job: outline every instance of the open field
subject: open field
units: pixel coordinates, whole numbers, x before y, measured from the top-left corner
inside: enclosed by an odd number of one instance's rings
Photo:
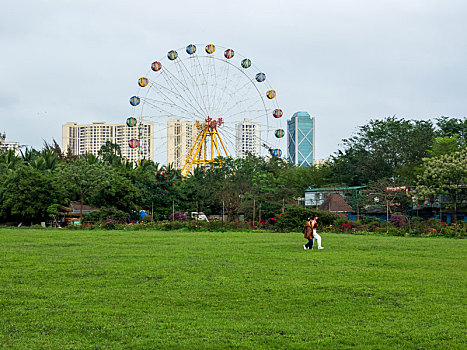
[[[152,231],[89,231],[0,229],[0,347],[18,349],[50,348],[55,349],[107,348],[136,349],[161,348],[256,348],[327,349],[331,348],[386,349],[466,348],[467,245],[465,240],[434,238],[433,239],[322,234],[324,250],[304,251],[302,234],[156,232]]]

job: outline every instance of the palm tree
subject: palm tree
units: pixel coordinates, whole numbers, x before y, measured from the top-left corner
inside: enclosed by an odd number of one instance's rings
[[[9,150],[6,152],[0,153],[0,173],[6,172],[4,171],[7,170],[12,170],[17,168],[21,163],[21,158],[15,155],[15,151],[13,150]]]

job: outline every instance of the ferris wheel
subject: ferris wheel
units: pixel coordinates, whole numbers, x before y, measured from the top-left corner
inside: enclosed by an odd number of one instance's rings
[[[146,159],[150,157],[149,146],[154,148],[155,161],[167,164],[171,163],[186,176],[196,167],[206,167],[220,157],[243,157],[250,153],[258,156],[273,155],[281,158],[285,132],[282,126],[283,111],[279,107],[277,101],[277,93],[269,83],[266,73],[256,67],[250,58],[240,55],[232,49],[218,46],[213,44],[203,45],[191,44],[183,48],[169,51],[163,58],[152,62],[147,73],[138,79],[138,92],[129,100],[133,115],[125,121],[129,127],[138,129],[138,137],[130,140],[129,147],[138,154],[138,159]],[[154,136],[146,132],[148,123],[152,123],[154,130]]]

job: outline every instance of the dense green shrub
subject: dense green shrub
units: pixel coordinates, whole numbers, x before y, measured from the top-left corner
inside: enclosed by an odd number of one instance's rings
[[[374,225],[378,227],[381,223],[381,219],[380,219],[376,217],[366,216],[362,215],[359,219],[360,219],[360,224],[362,224],[366,225],[370,227]]]
[[[102,222],[109,220],[120,223],[128,223],[131,219],[131,215],[121,210],[114,209],[108,208],[102,208],[98,210],[90,212],[85,215],[83,219],[83,223],[94,223],[94,224]]]
[[[293,206],[295,207],[288,207],[284,214],[278,214],[277,219],[276,225],[277,229],[283,232],[288,231],[302,232],[304,224],[308,217],[313,217],[311,216],[317,215],[319,219],[319,225],[322,227],[333,225],[334,223],[340,216],[326,212],[314,209],[311,209],[300,207]]]

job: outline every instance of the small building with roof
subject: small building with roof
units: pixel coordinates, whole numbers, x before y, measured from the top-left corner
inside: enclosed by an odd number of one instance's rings
[[[309,188],[305,190],[305,206],[308,206],[318,208],[322,205],[325,200],[329,195],[334,193],[339,194],[346,202],[351,198],[356,196],[358,192],[367,186],[354,186],[352,187],[338,187],[316,188]]]
[[[85,204],[81,204],[81,202],[77,201],[71,201],[68,207],[63,206],[59,208],[59,212],[58,221],[60,225],[65,226],[71,224],[80,222],[81,212],[83,216],[84,215],[92,211],[96,211],[97,209]]]
[[[331,213],[340,214],[344,214],[344,215],[352,212],[353,211],[352,207],[348,204],[340,194],[336,193],[332,193],[328,195],[328,197],[324,199],[323,203],[319,206],[319,209],[323,211],[327,211]]]

